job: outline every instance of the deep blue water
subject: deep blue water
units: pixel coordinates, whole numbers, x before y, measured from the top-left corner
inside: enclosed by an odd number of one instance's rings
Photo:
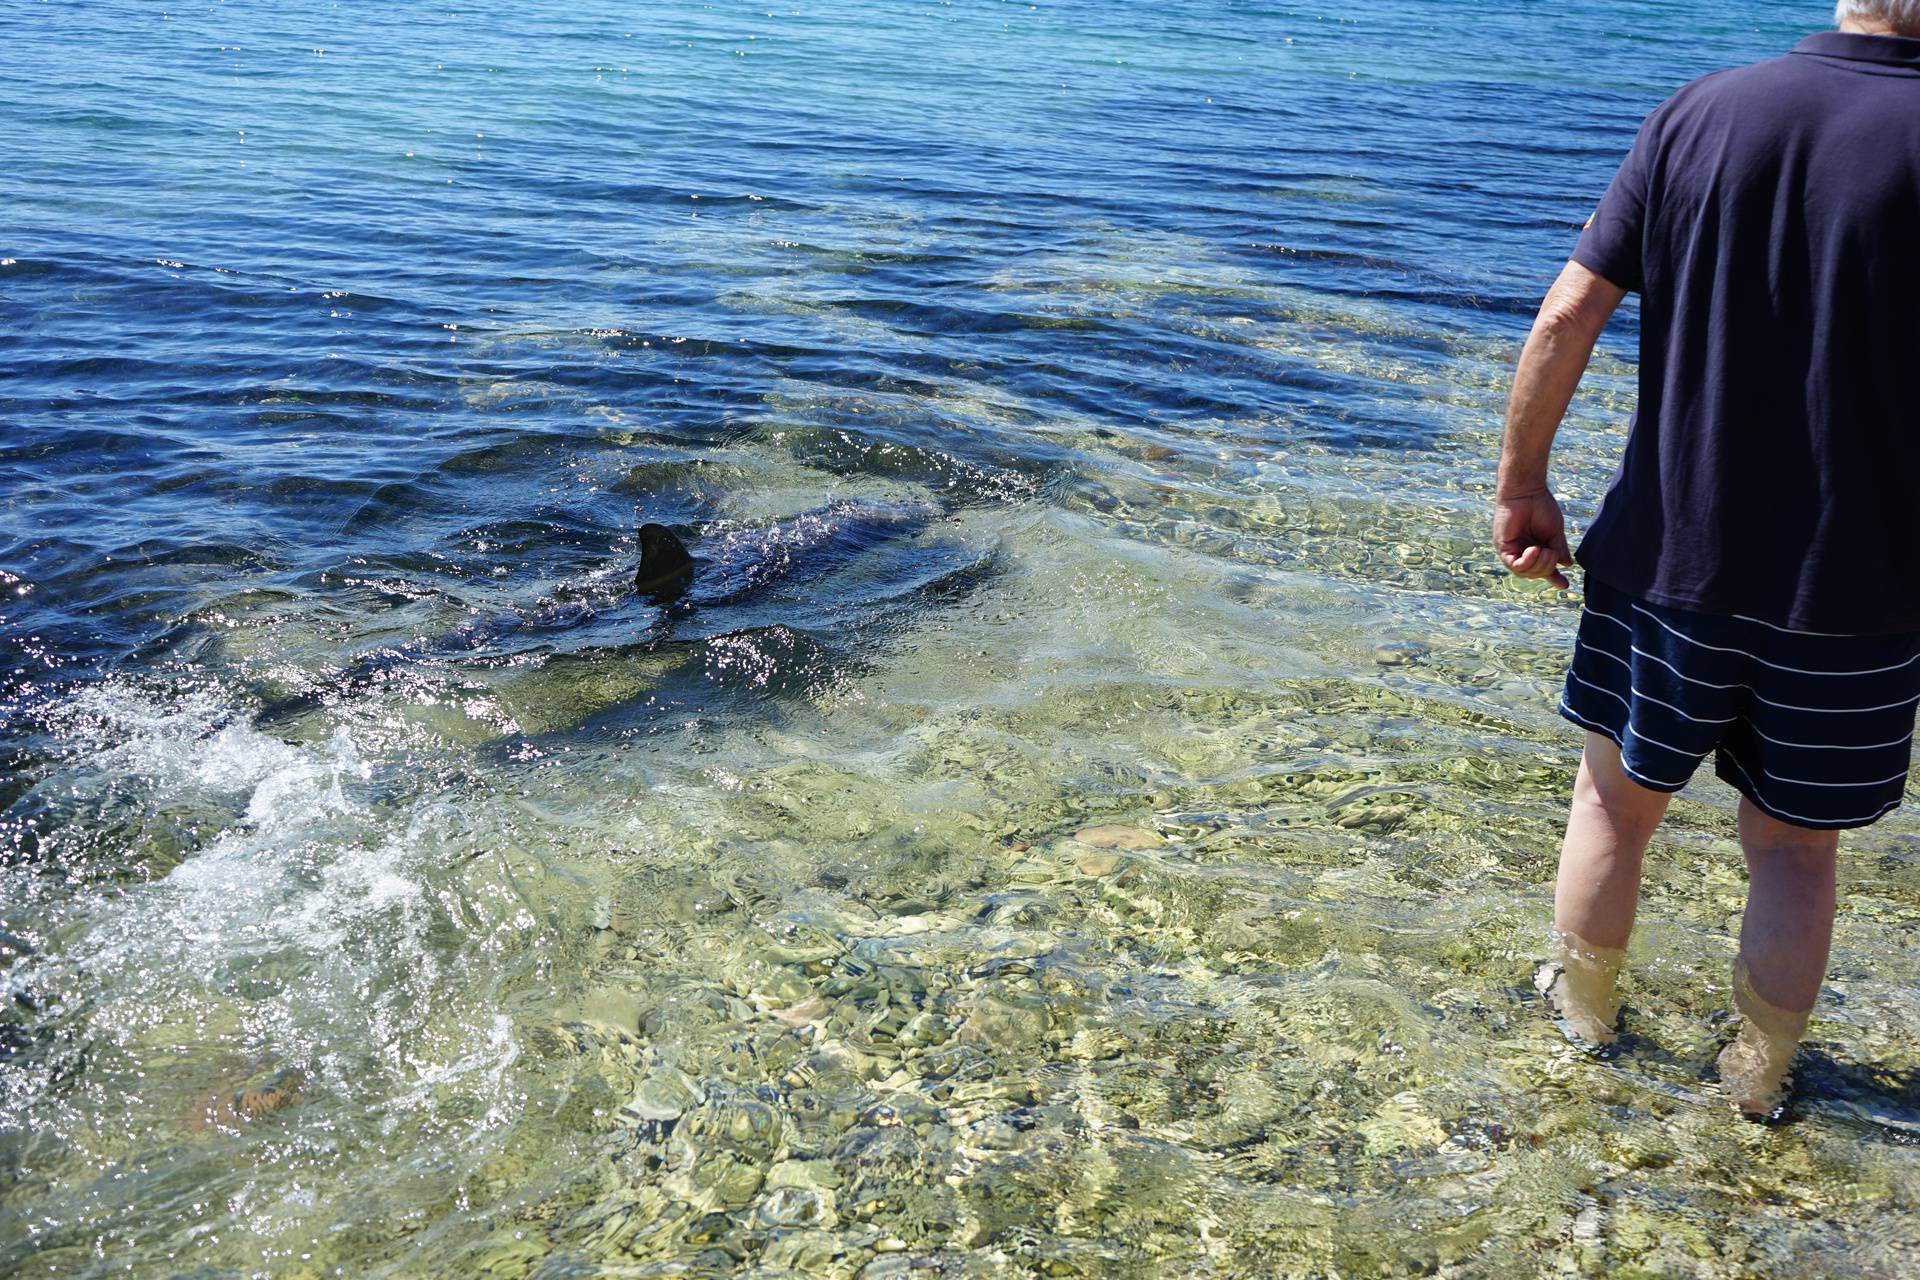
[[[1362,3],[1327,11],[1253,4],[972,3],[445,7],[13,3],[0,16],[0,128],[12,140],[2,173],[0,565],[18,579],[3,622],[10,665],[124,663],[235,581],[302,592],[355,556],[480,572],[470,533],[502,509],[605,545],[633,524],[632,495],[602,493],[557,515],[551,470],[594,447],[589,405],[620,413],[653,457],[692,462],[713,442],[787,418],[837,429],[835,397],[864,395],[904,407],[873,438],[1038,477],[1072,473],[1074,450],[1054,439],[1061,422],[1180,432],[1183,421],[1244,419],[1273,436],[1372,450],[1421,449],[1458,424],[1365,374],[1211,342],[1160,323],[1173,304],[1200,316],[1240,314],[1267,289],[1366,304],[1387,323],[1352,342],[1419,363],[1461,335],[1513,341],[1647,108],[1697,73],[1785,48],[1815,5],[1674,5]],[[1101,311],[1100,288],[1164,282],[1165,302]],[[513,466],[467,465],[504,448]]]

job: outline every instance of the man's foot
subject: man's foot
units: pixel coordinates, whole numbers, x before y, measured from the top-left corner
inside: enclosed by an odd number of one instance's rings
[[[1735,962],[1735,1004],[1744,1021],[1737,1036],[1721,1053],[1717,1062],[1722,1085],[1734,1107],[1749,1117],[1768,1118],[1779,1112],[1787,1096],[1790,1070],[1811,1012],[1795,1012],[1775,1007],[1753,992],[1744,962]]]
[[[1556,930],[1549,934],[1555,957],[1541,966],[1535,977],[1535,986],[1573,1034],[1586,1043],[1598,1047],[1614,1043],[1617,1037],[1614,1027],[1620,1008],[1614,989],[1624,955],[1620,950],[1592,947],[1576,936]]]
[[[1757,1031],[1752,1023],[1745,1023],[1738,1036],[1719,1054],[1717,1066],[1722,1086],[1735,1109],[1752,1118],[1769,1118],[1780,1110],[1787,1097],[1790,1065],[1797,1053],[1798,1041],[1782,1044]]]

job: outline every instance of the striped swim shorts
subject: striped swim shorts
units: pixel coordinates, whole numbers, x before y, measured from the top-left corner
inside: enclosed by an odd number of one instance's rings
[[[1565,717],[1618,743],[1626,772],[1644,787],[1671,792],[1684,786],[1707,753],[1714,750],[1716,773],[1766,813],[1784,822],[1814,829],[1866,826],[1899,805],[1904,792],[1920,690],[1920,634],[1857,636],[1790,630],[1745,617],[1709,615],[1641,602],[1587,576],[1586,603],[1560,709]]]

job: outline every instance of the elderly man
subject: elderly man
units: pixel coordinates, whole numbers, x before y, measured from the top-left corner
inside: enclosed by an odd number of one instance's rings
[[[1720,1056],[1720,1077],[1734,1104],[1752,1115],[1774,1113],[1826,968],[1834,908],[1837,831],[1871,823],[1898,805],[1904,790],[1920,684],[1920,596],[1906,525],[1920,464],[1920,70],[1920,0],[1841,0],[1838,31],[1812,35],[1782,58],[1706,76],[1651,113],[1539,313],[1516,370],[1497,485],[1495,548],[1510,572],[1565,587],[1575,558],[1585,570],[1585,603],[1561,712],[1587,731],[1560,862],[1551,961],[1539,983],[1574,1034],[1594,1044],[1611,1041],[1618,1006],[1613,987],[1635,917],[1643,852],[1669,801],[1711,750],[1718,774],[1741,793],[1738,830],[1749,868],[1749,894],[1732,985],[1741,1030]],[[1552,439],[1601,331],[1626,292],[1642,294],[1639,406],[1617,477],[1574,558],[1546,474]]]

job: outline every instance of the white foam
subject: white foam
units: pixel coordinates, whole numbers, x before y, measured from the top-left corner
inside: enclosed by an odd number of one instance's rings
[[[111,777],[114,787],[145,790],[150,806],[193,804],[228,809],[235,821],[175,866],[160,882],[102,899],[93,905],[94,925],[78,966],[103,978],[114,969],[131,972],[165,959],[217,986],[231,966],[262,954],[306,951],[327,971],[378,965],[419,944],[423,885],[410,871],[411,829],[396,838],[362,792],[375,770],[347,728],[338,728],[322,747],[283,742],[240,720],[213,690],[166,695],[110,682],[78,693],[49,717],[50,726],[78,751],[75,772]],[[341,950],[358,933],[378,938],[378,956],[352,957]]]

